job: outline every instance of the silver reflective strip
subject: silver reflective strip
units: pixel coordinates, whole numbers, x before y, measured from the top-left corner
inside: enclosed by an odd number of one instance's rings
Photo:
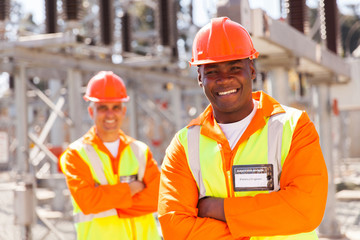
[[[138,178],[139,181],[142,181],[144,176],[146,165],[146,158],[144,150],[140,145],[140,143],[136,141],[130,143],[130,146],[137,159],[139,163]]]
[[[203,180],[201,171],[200,162],[199,148],[200,130],[200,125],[196,125],[191,127],[188,129],[188,137],[187,135],[188,143],[188,152],[189,162],[190,168],[196,181],[199,188],[199,199],[200,199],[206,196],[206,191]]]
[[[84,148],[87,155],[94,171],[99,180],[101,185],[108,185],[108,182],[105,176],[105,175],[101,159],[100,158],[93,146],[89,144],[84,144]],[[95,214],[87,214],[87,215],[81,212],[78,213],[73,216],[74,222],[77,223],[85,222],[90,221],[95,218],[99,218],[117,215],[117,211],[115,209],[111,209],[106,211],[105,211]]]
[[[88,144],[84,144],[84,148],[86,153],[95,172],[99,180],[101,185],[107,185],[108,183],[108,182],[105,176],[103,167],[102,162],[99,156],[92,145]]]
[[[74,222],[74,223],[78,223],[90,221],[94,219],[95,218],[101,218],[111,216],[117,216],[117,212],[115,209],[112,209],[105,211],[95,214],[85,214],[81,212],[78,213],[73,216]]]
[[[274,190],[272,191],[276,191],[280,190],[280,177],[282,169],[281,162],[282,135],[283,133],[283,124],[282,120],[285,113],[279,113],[281,114],[277,114],[270,117],[268,123],[268,163],[273,165],[274,177]]]

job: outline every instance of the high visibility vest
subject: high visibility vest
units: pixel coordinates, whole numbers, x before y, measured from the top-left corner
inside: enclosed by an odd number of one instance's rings
[[[73,216],[78,240],[91,240],[106,239],[145,240],[160,239],[157,229],[156,222],[153,214],[148,214],[141,216],[130,218],[119,218],[116,209],[112,209],[95,214],[84,214],[79,207],[75,200],[72,197],[73,209]],[[111,160],[108,155],[98,149],[96,145],[84,144],[81,138],[70,145],[70,148],[76,150],[88,166],[97,185],[113,185],[119,183],[120,179],[128,179],[135,176],[141,181],[144,175],[146,164],[146,160],[147,146],[143,143],[139,141],[135,141],[125,148],[121,154],[118,172],[119,176],[114,174],[112,168]]]
[[[184,147],[187,157],[189,167],[196,182],[199,190],[199,199],[206,196],[226,198],[232,196],[238,197],[247,196],[254,196],[260,193],[267,193],[280,190],[280,180],[282,168],[289,151],[293,134],[297,123],[302,113],[301,111],[290,107],[282,106],[286,112],[274,115],[268,118],[265,126],[254,133],[247,140],[240,144],[233,161],[233,166],[237,166],[271,164],[273,169],[273,180],[274,185],[272,190],[260,191],[234,191],[233,180],[231,172],[227,171],[225,177],[222,162],[221,145],[214,140],[200,134],[201,126],[197,125],[181,130],[179,137],[180,141]],[[258,237],[251,237],[250,240],[301,240],[305,239],[309,240],[318,239],[315,230],[310,232],[284,236]]]

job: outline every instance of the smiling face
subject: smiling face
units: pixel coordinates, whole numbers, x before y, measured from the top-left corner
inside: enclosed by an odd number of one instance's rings
[[[201,65],[198,69],[198,83],[203,89],[206,96],[213,107],[215,119],[220,123],[229,123],[239,121],[241,120],[251,113],[253,108],[252,95],[252,82],[256,76],[255,70],[252,61],[248,59],[242,59],[240,60]]]
[[[118,139],[118,132],[122,124],[122,122],[125,116],[126,111],[126,107],[120,102],[108,103],[93,103],[88,107],[88,111],[90,116],[93,120],[97,130],[97,134],[102,141],[106,142],[110,142],[114,141]]]

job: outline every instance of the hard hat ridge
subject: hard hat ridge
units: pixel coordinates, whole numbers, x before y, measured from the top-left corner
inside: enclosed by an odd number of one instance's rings
[[[217,18],[214,18],[198,32],[194,39],[192,52],[193,56],[189,63],[192,65],[198,65],[242,59],[248,58],[252,59],[257,58],[259,53],[255,50],[250,36],[246,29],[240,24],[230,20],[228,17],[221,17]]]

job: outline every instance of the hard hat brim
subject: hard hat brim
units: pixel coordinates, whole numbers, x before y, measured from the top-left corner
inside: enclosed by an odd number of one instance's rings
[[[237,60],[250,58],[248,59],[252,60],[259,57],[259,52],[256,51],[249,56],[244,56],[246,57],[241,56],[237,56],[231,57],[227,56],[222,58],[215,59],[211,59],[195,60],[189,61],[190,66],[195,66],[207,64],[218,63],[232,61]]]
[[[126,98],[111,98],[101,99],[93,97],[90,97],[85,95],[84,97],[83,95],[83,97],[85,101],[98,102],[127,102],[131,99],[130,98],[128,95]]]

